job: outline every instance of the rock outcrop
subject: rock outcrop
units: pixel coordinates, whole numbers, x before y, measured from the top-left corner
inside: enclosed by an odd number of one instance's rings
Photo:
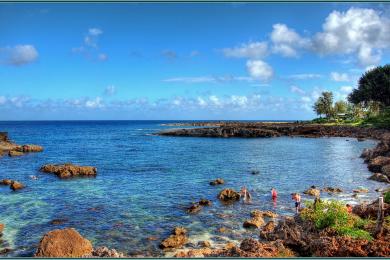
[[[240,194],[234,190],[232,189],[224,189],[219,193],[218,198],[219,199],[224,202],[230,202],[239,201],[240,199]]]
[[[161,249],[177,248],[181,248],[182,246],[188,242],[187,231],[185,228],[181,227],[176,227],[173,231],[171,235],[160,243],[160,245],[159,245]]]
[[[49,232],[44,235],[40,242],[37,250],[34,256],[37,257],[66,257],[70,258],[79,257],[84,257],[90,255],[92,255],[93,249],[91,242],[80,235],[75,229],[72,228],[62,229],[63,230],[58,229]]]
[[[220,178],[218,178],[215,180],[210,182],[210,185],[214,185],[212,186],[224,184],[224,180]]]
[[[330,193],[339,193],[343,192],[343,190],[339,188],[330,187],[326,187],[322,189],[322,191]]]
[[[199,212],[200,210],[201,212],[202,206],[200,204],[196,203],[194,204],[192,204],[188,209],[187,207],[187,212],[191,214],[194,214]]]
[[[12,157],[20,156],[24,155],[24,153],[19,151],[14,150],[10,150],[8,153],[9,156]]]
[[[48,164],[41,167],[40,171],[47,173],[52,173],[62,179],[66,178],[75,177],[95,177],[97,174],[97,170],[95,167],[89,166],[82,166],[70,164],[61,164],[55,165],[51,164]]]
[[[212,204],[213,203],[209,200],[205,199],[201,199],[198,203],[199,205],[204,206],[211,206]]]
[[[0,156],[6,153],[11,157],[24,155],[22,154],[26,153],[33,152],[39,152],[43,151],[43,147],[36,145],[30,145],[32,144],[26,145],[20,145],[16,144],[9,140],[8,135],[8,133],[4,132],[0,132]]]
[[[310,188],[305,191],[302,193],[312,196],[319,197],[320,195],[320,190],[316,188]]]
[[[10,184],[10,188],[14,191],[22,189],[25,187],[23,184],[17,181],[12,181],[11,186]]]
[[[370,180],[374,180],[380,182],[390,183],[389,177],[386,176],[386,175],[379,173],[375,173],[370,177],[369,178]]]

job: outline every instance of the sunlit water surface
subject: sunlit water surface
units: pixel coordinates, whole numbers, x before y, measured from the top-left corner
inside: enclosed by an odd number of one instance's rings
[[[7,256],[31,256],[44,233],[57,228],[74,227],[96,246],[105,245],[132,255],[146,255],[161,256],[162,252],[158,248],[159,241],[168,235],[173,227],[180,225],[189,229],[190,241],[209,240],[216,246],[229,240],[238,241],[244,237],[258,236],[258,231],[242,229],[242,223],[253,209],[273,210],[282,214],[293,214],[293,203],[290,197],[291,192],[301,192],[312,185],[340,187],[344,190],[343,194],[331,196],[325,193],[321,196],[354,202],[371,199],[378,195],[374,190],[385,185],[367,179],[370,175],[360,155],[363,148],[375,146],[373,139],[360,142],[352,138],[290,138],[286,137],[265,139],[172,137],[151,135],[162,129],[167,129],[163,121],[89,121],[85,122],[0,122],[0,130],[9,132],[11,138],[18,143],[30,143],[42,145],[45,149],[43,153],[32,153],[24,156],[10,158],[6,156],[0,158],[0,179],[9,178],[23,182],[28,187],[18,192],[12,192],[5,186],[0,188],[0,222],[6,225],[2,247],[11,247],[14,251]],[[97,166],[98,177],[64,180],[38,171],[41,165],[48,163],[66,163]],[[220,204],[216,198],[219,191],[226,187],[238,189],[245,185],[252,192],[253,200],[251,205],[239,203],[228,206]],[[187,205],[202,198],[213,200],[213,206],[204,208],[199,214],[190,215],[185,212]],[[360,186],[368,188],[370,192],[353,199],[352,190]],[[277,205],[273,205],[270,198],[270,187],[275,187],[279,193]],[[222,186],[210,186],[208,181],[222,177],[227,183]],[[67,219],[65,223],[58,225],[49,224],[54,219]],[[228,233],[218,233],[219,227],[227,227]],[[38,180],[29,179],[29,175],[38,175]],[[250,170],[259,170],[260,174],[252,175]],[[150,236],[156,237],[157,241],[149,241]]]

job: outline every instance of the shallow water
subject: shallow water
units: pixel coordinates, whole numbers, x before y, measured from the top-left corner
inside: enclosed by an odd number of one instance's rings
[[[165,121],[105,121],[69,122],[0,122],[0,131],[8,131],[11,139],[18,143],[32,143],[44,146],[45,151],[12,158],[6,157],[0,158],[0,179],[11,178],[25,183],[28,187],[18,192],[12,192],[6,187],[0,187],[0,223],[6,224],[3,246],[15,249],[9,256],[31,256],[44,233],[57,228],[74,227],[84,236],[92,241],[95,246],[105,245],[133,255],[161,255],[158,245],[174,226],[181,225],[188,228],[191,241],[210,239],[215,246],[228,240],[239,240],[245,237],[258,235],[258,231],[244,230],[242,224],[252,209],[269,209],[284,214],[293,214],[293,203],[290,198],[291,192],[301,192],[312,185],[340,187],[344,190],[343,194],[331,196],[326,194],[321,196],[354,202],[371,199],[378,195],[374,190],[385,185],[367,179],[370,175],[360,155],[363,148],[375,146],[373,139],[360,142],[352,138],[292,138],[286,137],[265,139],[168,137],[151,135],[161,129],[167,129],[171,127],[160,125]],[[47,163],[62,163],[67,162],[96,166],[98,170],[98,177],[67,180],[61,180],[54,176],[38,172],[40,166]],[[224,187],[239,189],[246,184],[254,197],[251,205],[239,203],[227,206],[219,203],[216,199],[218,192]],[[213,206],[204,208],[198,215],[188,215],[184,210],[190,203],[204,197],[213,201]],[[361,185],[369,189],[370,193],[359,195],[358,199],[352,198],[352,190]],[[272,204],[269,193],[272,186],[279,191],[277,206]],[[219,177],[225,179],[226,184],[222,186],[210,186],[209,181]],[[59,225],[49,224],[52,219],[67,219],[66,223]],[[221,227],[229,228],[227,233],[220,233],[216,230]],[[258,175],[251,175],[252,168],[261,171]],[[30,180],[29,175],[37,175],[39,180]],[[157,241],[148,241],[149,236],[157,237]]]

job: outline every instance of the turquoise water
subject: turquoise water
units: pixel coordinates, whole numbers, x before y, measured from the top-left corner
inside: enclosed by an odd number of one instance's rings
[[[345,193],[333,197],[355,203],[378,196],[374,190],[385,185],[367,179],[370,175],[359,156],[364,148],[374,146],[376,142],[371,140],[360,142],[351,138],[297,138],[245,139],[201,138],[156,136],[151,134],[170,126],[161,126],[165,121],[89,121],[85,122],[0,122],[0,131],[7,131],[16,143],[30,143],[42,145],[46,149],[41,153],[33,153],[20,157],[0,157],[0,179],[9,178],[23,182],[28,187],[18,192],[12,192],[6,187],[0,187],[0,223],[6,224],[3,247],[11,247],[14,251],[7,256],[31,256],[44,233],[57,228],[74,227],[84,236],[92,241],[95,246],[105,245],[132,255],[144,255],[159,256],[163,254],[158,248],[159,241],[168,235],[174,226],[181,225],[188,228],[191,242],[208,239],[215,247],[229,240],[237,241],[245,237],[258,235],[258,231],[244,230],[242,224],[252,209],[269,209],[284,214],[293,214],[293,205],[289,193],[303,191],[312,185],[341,187]],[[96,166],[99,174],[96,178],[61,180],[54,176],[38,172],[41,165],[48,163],[62,163],[66,162]],[[239,203],[229,206],[220,204],[215,197],[223,187],[238,189],[245,185],[252,191],[253,200],[251,205]],[[213,201],[213,206],[204,208],[198,215],[188,215],[184,210],[190,203],[205,197]],[[359,186],[367,187],[371,192],[352,199],[352,190]],[[269,191],[273,186],[280,192],[276,207],[271,201]],[[219,177],[225,179],[226,184],[222,186],[210,186],[209,181]],[[49,224],[52,219],[68,219],[62,225]],[[223,233],[217,232],[221,226],[233,231]],[[255,176],[250,173],[253,168],[261,173]],[[39,180],[30,180],[29,175],[37,175]],[[157,237],[157,241],[148,241],[149,236]]]

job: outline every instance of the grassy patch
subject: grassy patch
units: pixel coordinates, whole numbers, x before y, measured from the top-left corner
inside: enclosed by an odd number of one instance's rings
[[[353,238],[371,240],[373,239],[369,233],[362,228],[367,224],[367,220],[364,220],[357,216],[352,214],[349,214],[344,204],[337,201],[332,200],[330,201],[324,201],[317,203],[314,207],[314,203],[307,203],[307,207],[302,211],[301,216],[304,219],[312,221],[317,229],[331,228],[335,230],[337,234],[342,235],[349,236]]]

